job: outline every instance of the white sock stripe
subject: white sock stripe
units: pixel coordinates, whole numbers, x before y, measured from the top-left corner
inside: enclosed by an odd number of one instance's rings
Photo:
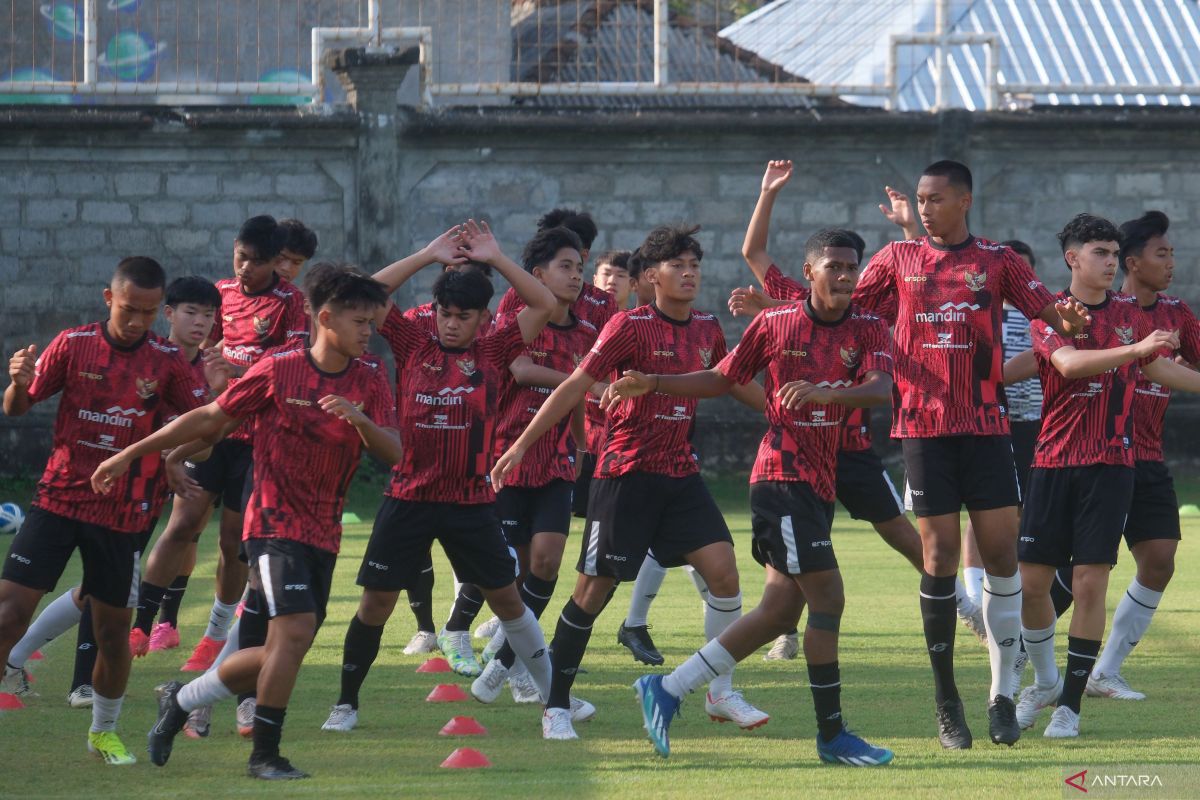
[[[1078,658],[1088,659],[1095,660],[1098,658],[1098,654],[1084,654],[1073,651],[1068,648],[1067,653],[1068,656],[1074,656]]]
[[[592,625],[585,626],[581,626],[576,624],[565,618],[565,615],[560,615],[560,621],[578,630],[591,630]]]
[[[1136,598],[1127,590],[1126,595],[1130,600],[1142,607],[1153,611],[1157,609],[1157,606],[1152,606],[1147,604],[1140,601]]]
[[[531,596],[543,600],[549,600],[552,596],[552,594],[543,596],[536,593],[532,591],[528,588],[527,584],[523,584],[523,588],[526,593]]]
[[[950,599],[957,600],[957,594],[955,593],[943,596],[936,596],[928,594],[923,591],[919,593],[922,598],[934,600],[946,600]]]
[[[272,618],[276,616],[276,606],[270,570],[270,564],[269,557],[265,554],[259,556],[257,565],[262,586],[261,585],[262,594],[266,597],[269,615]]]
[[[827,688],[832,688],[837,687],[841,685],[840,681],[830,684],[820,684],[810,683],[810,688],[820,688],[822,689]]]
[[[1022,589],[1018,588],[1015,592],[1005,593],[995,592],[989,589],[985,583],[983,588],[984,592],[995,597],[1011,597],[1019,595],[1022,593]]]

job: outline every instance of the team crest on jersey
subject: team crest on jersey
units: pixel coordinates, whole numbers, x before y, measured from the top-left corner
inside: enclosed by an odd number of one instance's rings
[[[157,391],[159,381],[156,379],[148,379],[136,378],[136,390],[139,397],[143,399],[147,400],[153,397]]]
[[[860,358],[860,352],[858,347],[843,347],[839,349],[842,362],[847,369],[852,369],[858,366]]]
[[[1134,343],[1134,331],[1132,326],[1123,327],[1119,326],[1114,326],[1114,332],[1121,343],[1125,345],[1129,345]]]
[[[712,361],[712,356],[713,348],[698,348],[698,354],[702,365],[706,368],[710,368]]]
[[[263,336],[268,332],[271,322],[269,317],[258,317],[256,314],[252,319],[253,328],[258,336]]]
[[[966,271],[964,274],[964,280],[968,288],[976,292],[983,290],[985,288],[987,277],[987,273],[978,273],[971,271]]]
[[[472,359],[462,359],[455,362],[462,373],[467,376],[472,376],[476,371],[476,362]]]

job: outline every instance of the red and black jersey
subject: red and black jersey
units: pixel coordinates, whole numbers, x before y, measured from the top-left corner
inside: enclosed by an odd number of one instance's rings
[[[567,415],[530,447],[520,464],[505,479],[505,484],[517,487],[541,487],[557,479],[574,481],[574,446],[570,434],[571,415]],[[526,346],[523,351],[535,364],[569,375],[582,361],[597,339],[598,331],[590,322],[572,316],[568,325],[548,324],[534,342]],[[497,429],[494,453],[497,458],[522,434],[552,390],[547,388],[520,385],[506,373],[499,406],[500,423]]]
[[[819,497],[831,503],[835,498],[837,453],[848,409],[840,404],[806,404],[795,410],[785,409],[776,393],[786,384],[803,379],[820,387],[840,388],[857,385],[869,371],[892,372],[891,339],[883,320],[852,305],[838,322],[825,322],[816,317],[807,300],[761,312],[751,323],[740,342],[716,367],[729,379],[742,385],[751,381],[758,372],[765,369],[766,414],[770,427],[760,443],[750,482],[775,481],[806,482]]]
[[[1134,466],[1133,438],[1134,428],[1133,401],[1139,367],[1155,360],[1158,356],[1136,361],[1098,375],[1074,379],[1065,378],[1052,364],[1051,357],[1060,347],[1071,346],[1079,350],[1102,350],[1136,343],[1154,330],[1149,315],[1143,314],[1132,296],[1109,292],[1104,302],[1089,308],[1092,321],[1085,331],[1071,338],[1062,336],[1044,322],[1031,322],[1031,332],[1043,393],[1042,425],[1034,450],[1033,467],[1050,468],[1108,464]],[[1063,291],[1058,297],[1063,300],[1071,296]]]
[[[33,505],[65,517],[132,534],[144,532],[151,522],[161,458],[157,453],[134,462],[106,496],[94,494],[89,478],[102,461],[152,433],[171,412],[188,411],[202,404],[207,396],[207,385],[197,381],[194,372],[176,345],[150,332],[138,344],[128,347],[117,344],[108,335],[106,323],[98,322],[60,332],[40,356],[28,395],[34,404],[61,393],[49,461],[35,492]]]
[[[960,435],[1002,435],[1010,433],[1002,377],[1003,361],[1002,324],[1003,300],[1007,301],[1027,317],[1034,320],[1054,299],[1026,262],[1005,246],[972,236],[955,247],[940,247],[924,237],[913,241],[891,242],[871,259],[854,294],[854,302],[887,318],[890,309],[895,308],[894,353],[898,404],[893,410],[893,437],[912,438]]]
[[[435,337],[437,336],[437,313],[435,305],[432,301],[406,310],[402,314],[411,321],[420,323],[428,326],[430,334]]]
[[[420,323],[414,323],[393,307],[379,332],[391,345],[397,372],[398,409],[405,457],[393,469],[386,495],[402,500],[470,504],[494,502],[489,473],[493,463],[494,439],[498,418],[499,398],[511,364],[525,346],[519,326],[515,321],[464,348],[446,348]]]
[[[253,415],[262,434],[256,437],[253,462],[253,489],[246,506],[243,538],[280,538],[294,540],[335,554],[340,550],[341,522],[345,494],[360,461],[363,443],[356,427],[322,409],[318,401],[329,395],[340,396],[361,409],[377,426],[397,429],[393,397],[385,371],[379,362],[358,357],[339,373],[322,372],[312,360],[310,349],[304,348],[274,353],[261,359],[217,399],[218,406],[229,416],[244,419]]]
[[[1163,435],[1165,414],[1171,397],[1171,388],[1151,381],[1139,371],[1135,390],[1134,407],[1134,456],[1137,461],[1163,461]],[[1152,306],[1142,307],[1142,311],[1148,318],[1148,330],[1179,331],[1181,345],[1175,355],[1180,355],[1190,364],[1200,363],[1200,324],[1186,303],[1178,298],[1160,294]]]
[[[595,345],[580,366],[595,380],[605,380],[628,369],[651,374],[680,374],[712,368],[725,356],[727,349],[721,326],[714,315],[693,310],[688,320],[678,321],[665,316],[652,304],[616,314],[603,329]],[[610,412],[608,438],[597,458],[596,477],[613,477],[636,471],[683,477],[698,472],[698,463],[690,442],[698,400],[654,393],[623,401]]]

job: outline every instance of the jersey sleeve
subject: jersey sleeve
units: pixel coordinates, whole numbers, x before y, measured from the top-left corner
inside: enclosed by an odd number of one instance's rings
[[[894,367],[894,361],[892,353],[892,339],[887,326],[882,319],[869,321],[864,330],[863,352],[860,371],[863,375],[871,371],[879,371],[892,375]]]
[[[298,291],[293,296],[287,310],[287,316],[285,330],[285,337],[287,341],[298,340],[305,343],[309,328],[309,319],[305,311],[305,302],[302,295]]]
[[[1000,286],[1002,297],[1021,312],[1027,319],[1035,320],[1046,307],[1054,303],[1054,297],[1044,285],[1030,266],[1011,249],[1005,249]]]
[[[393,305],[388,312],[383,325],[378,332],[388,343],[391,348],[397,369],[401,369],[408,355],[418,347],[422,341],[423,332],[427,335],[426,329],[419,323],[408,318],[397,306]]]
[[[497,317],[502,315],[515,314],[521,310],[525,305],[517,293],[516,290],[510,287],[502,297],[496,312]]]
[[[1179,307],[1181,318],[1181,323],[1179,332],[1180,338],[1180,345],[1179,352],[1188,363],[1194,365],[1200,362],[1200,323],[1186,303],[1180,301]]]
[[[373,368],[371,382],[371,390],[365,410],[368,417],[379,427],[399,430],[395,401],[391,386],[384,368],[380,365]]]
[[[631,358],[637,347],[637,336],[627,315],[618,313],[606,324],[592,348],[579,365],[588,375],[598,381],[608,380],[617,367]]]
[[[236,419],[244,419],[273,403],[274,395],[273,367],[274,357],[262,358],[247,370],[240,379],[232,383],[215,401],[224,413]]]
[[[171,378],[164,392],[164,399],[175,415],[180,415],[203,405],[208,396],[208,388],[207,383],[198,379],[196,372],[183,356],[179,355],[174,360]]]
[[[738,345],[720,359],[716,366],[717,371],[730,380],[738,384],[747,384],[768,364],[773,350],[772,343],[773,337],[765,314],[759,314],[749,325]]]
[[[1132,323],[1134,341],[1140,341],[1153,333],[1156,328],[1151,317],[1147,314],[1135,311]],[[1170,359],[1174,358],[1174,353],[1166,348],[1161,348],[1152,355],[1137,359],[1136,363],[1139,368],[1152,363],[1160,357]]]
[[[488,359],[502,372],[506,372],[510,364],[522,353],[526,346],[516,315],[506,316],[506,322],[498,324],[487,336],[477,340],[481,355]]]
[[[1033,349],[1036,355],[1049,362],[1054,352],[1066,346],[1074,346],[1072,340],[1059,334],[1053,327],[1039,320],[1033,320],[1030,324],[1030,330]]]
[[[38,357],[36,361],[34,378],[28,389],[29,398],[34,403],[42,401],[56,394],[63,389],[69,372],[69,362],[68,339],[65,332],[58,334]]]
[[[797,301],[806,299],[810,294],[810,290],[798,281],[783,274],[781,270],[773,262],[765,273],[763,283],[766,293],[771,297],[778,300]]]
[[[870,260],[859,281],[853,295],[853,302],[885,318],[894,319],[896,312],[896,295],[893,244],[889,243]]]

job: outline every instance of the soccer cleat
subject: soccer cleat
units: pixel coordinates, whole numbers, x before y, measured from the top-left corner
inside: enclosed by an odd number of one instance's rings
[[[492,660],[486,666],[479,677],[474,680],[471,686],[471,694],[480,702],[487,704],[495,702],[504,686],[510,671],[498,660]]]
[[[207,705],[198,707],[189,713],[187,721],[184,728],[184,732],[189,738],[196,739],[205,738],[210,734],[211,724],[212,705]]]
[[[649,625],[627,627],[623,621],[618,631],[617,640],[619,644],[629,649],[635,660],[646,665],[657,666],[664,664],[664,658],[655,646],[648,631]]]
[[[410,640],[403,650],[404,655],[414,655],[435,652],[438,648],[438,639],[436,634],[428,631],[418,631]]]
[[[254,721],[256,710],[256,699],[252,697],[248,697],[240,702],[236,710],[236,722],[238,734],[244,738],[250,738],[253,734]]]
[[[665,758],[670,755],[669,727],[673,718],[679,715],[682,701],[669,693],[662,687],[663,675],[644,675],[635,682],[634,687],[638,696],[646,731],[657,752]]]
[[[572,695],[570,697],[570,709],[572,722],[586,722],[592,719],[596,713],[596,708],[592,703]]]
[[[163,622],[155,625],[151,632],[149,639],[149,652],[155,652],[172,649],[180,646],[180,637],[177,629],[169,623]],[[131,647],[133,634],[131,630]]]
[[[1104,697],[1121,700],[1140,701],[1146,698],[1145,694],[1132,689],[1128,683],[1119,673],[1108,675],[1093,673],[1088,679],[1085,691],[1088,696],[1097,697]]]
[[[159,698],[159,713],[155,724],[148,734],[147,748],[152,762],[158,766],[165,766],[171,754],[175,737],[187,722],[188,714],[178,704],[176,697],[183,684],[177,681],[171,681],[163,686]]]
[[[1007,694],[1014,698],[1018,697],[1023,679],[1024,673],[1027,667],[1029,659],[1026,651],[1022,649],[1017,652],[1013,665],[1009,685],[1007,688]]]
[[[570,709],[554,708],[546,708],[543,713],[542,726],[544,739],[565,741],[579,739],[574,729],[572,723],[571,713]]]
[[[987,634],[982,605],[967,599],[957,606],[958,616],[965,627],[978,637],[983,644],[987,645]]]
[[[500,621],[498,617],[494,616],[477,627],[473,634],[475,638],[486,639],[492,638],[500,629]]]
[[[224,646],[224,642],[204,635],[180,670],[186,672],[203,672],[209,669]]]
[[[792,660],[797,658],[800,649],[798,633],[782,634],[776,639],[768,652],[763,656],[764,660]]]
[[[258,759],[251,758],[247,767],[247,773],[250,777],[263,780],[288,780],[309,778],[310,775],[294,767],[287,759],[280,756],[276,756]]]
[[[1022,690],[1015,708],[1015,713],[1018,724],[1022,730],[1031,728],[1044,708],[1056,705],[1063,688],[1063,679],[1060,675],[1055,685],[1048,687],[1040,687],[1036,683]]]
[[[1017,722],[1015,704],[1011,698],[1003,695],[997,695],[989,706],[988,710],[990,738],[994,744],[1004,744],[1010,746],[1019,740],[1021,729]]]
[[[481,675],[483,669],[476,658],[470,643],[470,633],[466,631],[450,632],[444,630],[437,638],[439,646],[454,672],[467,677],[477,677]]]
[[[523,704],[542,704],[542,698],[530,674],[523,669],[518,675],[510,673],[509,684],[514,703]]]
[[[879,766],[891,763],[894,756],[892,750],[873,746],[851,731],[844,728],[831,742],[825,742],[819,733],[816,738],[817,752],[821,760],[827,763],[838,763],[854,766]]]
[[[321,730],[347,732],[353,730],[357,724],[357,711],[348,704],[339,704],[333,706],[326,722],[322,725]]]
[[[1043,736],[1047,738],[1073,738],[1079,736],[1079,724],[1080,718],[1078,714],[1066,706],[1058,706],[1052,715],[1049,723],[1044,731]]]
[[[964,710],[961,700],[949,700],[937,706],[936,717],[939,729],[939,741],[944,749],[971,749],[973,742],[972,735],[966,722]]]
[[[506,638],[502,632],[499,632],[490,639],[481,652],[480,659],[485,666],[491,661],[502,648],[506,642]]]
[[[93,689],[91,685],[84,684],[72,690],[68,695],[67,702],[71,708],[90,708],[93,704]]]
[[[130,629],[129,638],[129,646],[132,657],[137,658],[144,657],[149,652],[150,646],[150,637],[139,628],[134,628]]]
[[[137,760],[126,748],[115,732],[111,731],[88,733],[88,751],[102,758],[106,764],[114,766],[124,766],[136,764]]]
[[[706,694],[705,708],[711,720],[723,723],[731,721],[736,723],[742,730],[750,730],[767,724],[770,718],[768,714],[756,708],[747,702],[739,691],[733,691],[723,696],[714,699],[710,692]]]
[[[13,667],[5,665],[3,678],[0,682],[0,691],[20,697],[34,697],[38,696],[31,686],[31,681],[28,671],[22,667]]]

